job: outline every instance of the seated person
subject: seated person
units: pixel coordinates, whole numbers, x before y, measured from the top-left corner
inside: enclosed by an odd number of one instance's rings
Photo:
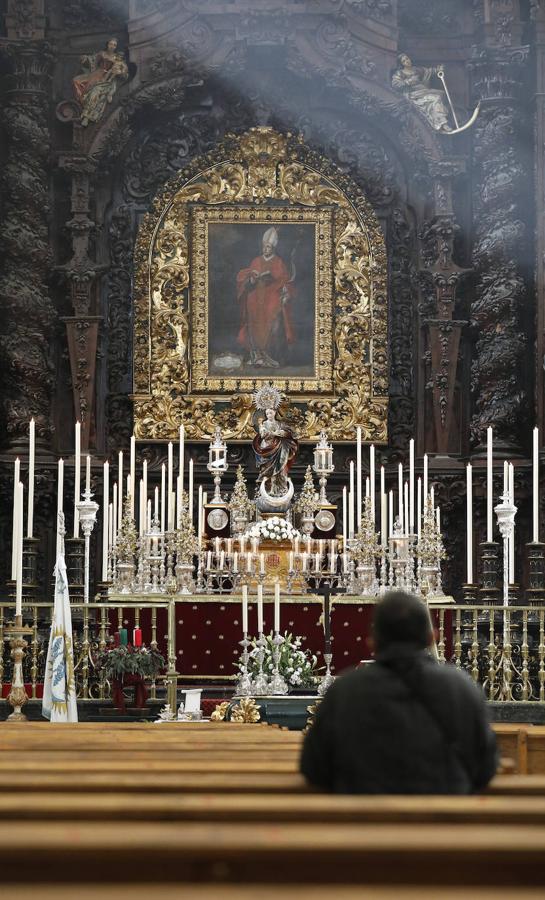
[[[495,736],[490,727],[483,692],[466,673],[450,665],[439,665],[428,651],[434,640],[428,608],[418,597],[399,591],[391,591],[377,604],[373,628],[375,661],[339,677],[327,691],[303,745],[300,769],[310,783],[331,792],[360,794],[469,794],[483,789],[494,775],[497,763]]]

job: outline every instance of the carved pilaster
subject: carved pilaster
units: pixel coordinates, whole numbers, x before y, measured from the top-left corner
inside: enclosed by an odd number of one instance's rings
[[[475,406],[471,426],[472,440],[482,444],[487,426],[494,426],[495,440],[511,448],[518,447],[521,425],[527,402],[523,360],[527,343],[522,322],[528,289],[523,272],[529,238],[527,222],[531,199],[531,186],[529,168],[525,155],[527,142],[528,114],[523,101],[522,88],[528,54],[527,48],[509,49],[488,49],[479,52],[472,62],[474,91],[482,106],[473,133],[474,262],[476,277],[475,294],[470,310],[477,337],[472,369],[472,384],[475,394]]]
[[[440,453],[447,453],[450,448],[450,436],[454,415],[454,393],[459,357],[461,331],[466,322],[454,319],[457,289],[461,278],[469,271],[453,262],[454,240],[458,228],[454,221],[451,192],[451,175],[458,171],[455,165],[436,172],[435,191],[436,218],[426,232],[425,239],[435,243],[434,262],[425,268],[431,277],[435,293],[434,316],[426,318],[423,323],[427,331],[429,374],[427,385],[432,392],[433,399],[432,403],[436,451]]]
[[[29,419],[35,417],[37,438],[47,445],[50,434],[50,417],[52,378],[50,339],[56,316],[49,294],[48,282],[51,262],[49,243],[49,182],[48,161],[50,142],[48,122],[48,104],[53,56],[51,47],[44,42],[23,41],[3,46],[2,50],[11,71],[5,76],[3,122],[6,136],[7,156],[2,173],[3,221],[0,231],[0,258],[2,262],[0,293],[5,323],[0,336],[0,354],[2,358],[3,393],[1,402],[10,446],[27,442]],[[9,4],[13,15],[10,27],[17,31],[15,7]],[[28,30],[33,27],[29,19]]]

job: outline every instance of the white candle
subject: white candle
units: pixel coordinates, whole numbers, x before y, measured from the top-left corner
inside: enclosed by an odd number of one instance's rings
[[[152,518],[151,499],[148,499],[147,504],[147,530],[151,532],[152,522]],[[153,538],[154,545],[156,551],[157,548],[157,538]]]
[[[90,493],[91,477],[91,459],[90,455],[86,455],[86,476],[85,493],[88,494]]]
[[[370,489],[371,513],[373,522],[376,521],[375,498],[375,449],[374,445],[371,445],[370,450]]]
[[[123,452],[119,450],[118,459],[118,500],[117,520],[118,529],[121,525],[123,512],[123,488],[124,484],[123,479]]]
[[[212,553],[211,551],[207,551],[207,569],[211,571],[212,565]]]
[[[105,461],[103,467],[103,502],[102,506],[103,514],[102,571],[102,580],[104,584],[107,580],[108,574],[109,518],[109,462]]]
[[[493,542],[493,441],[492,428],[488,426],[487,431],[487,492],[486,496],[487,510],[487,542]]]
[[[357,492],[356,496],[357,518],[357,527],[359,531],[361,526],[362,506],[362,434],[361,427],[357,427],[357,460],[356,464],[357,476]]]
[[[236,550],[233,555],[233,573],[238,573],[238,553]]]
[[[159,489],[157,485],[154,490],[154,517],[157,521],[159,517]]]
[[[439,505],[436,509],[436,522],[437,530],[440,534],[441,530],[441,521],[440,512],[440,508]]]
[[[308,556],[306,552],[302,552],[302,570],[306,572],[307,564],[307,558]]]
[[[346,553],[343,553],[343,567],[344,573],[347,573],[349,564],[348,559],[348,553],[344,552]]]
[[[473,584],[473,524],[472,501],[472,466],[469,462],[466,467],[466,528],[467,542],[466,546],[467,568],[466,578],[467,584]]]
[[[509,490],[509,465],[507,461],[504,461],[503,470],[503,494],[507,497]]]
[[[320,572],[320,554],[318,551],[315,555],[315,570],[317,573]]]
[[[109,503],[108,508],[108,551],[111,551],[113,544],[113,503]]]
[[[169,531],[172,531],[174,527],[174,519],[172,505],[173,475],[173,447],[172,442],[168,442],[168,449],[167,457],[168,467],[167,487],[168,507],[167,526]]]
[[[73,537],[78,539],[79,535],[79,512],[77,508],[77,504],[80,500],[81,488],[80,489],[81,469],[81,424],[78,420],[75,424],[75,462],[74,485],[74,514]]]
[[[247,585],[242,585],[242,630],[244,634],[248,634],[248,589]]]
[[[131,519],[134,520],[135,510],[135,492],[136,484],[135,451],[135,437],[133,433],[130,439],[130,511]]]
[[[251,573],[252,571],[252,556],[251,552],[248,552],[247,557],[247,563],[246,567],[247,573]]]
[[[370,498],[370,481],[369,477],[366,477],[366,498]]]
[[[193,523],[193,501],[194,479],[194,463],[192,457],[189,461],[189,474],[188,478],[189,486],[189,492],[188,503],[190,519],[191,523]]]
[[[265,574],[265,560],[264,555],[262,552],[260,555],[260,572],[261,574]]]
[[[17,532],[17,556],[16,579],[16,607],[15,612],[16,616],[22,616],[22,593],[23,571],[23,494],[24,490],[23,485],[20,481],[17,486],[18,525]]]
[[[29,459],[28,482],[28,495],[27,518],[27,538],[33,538],[34,489],[35,471],[35,420],[31,418],[29,428]]]
[[[263,632],[263,588],[262,584],[258,584],[257,589],[257,607],[258,629],[258,633],[261,635]]]
[[[128,497],[130,496],[131,484],[131,479],[130,474],[128,474],[126,480],[126,496]]]
[[[280,585],[277,581],[275,584],[274,607],[274,629],[275,633],[279,633],[280,629]]]
[[[142,478],[139,484],[139,534],[143,535],[145,531],[145,508],[146,502],[144,492],[144,484]]]
[[[61,457],[58,462],[57,491],[57,507],[56,530],[57,539],[56,542],[56,554],[59,555],[61,544],[59,530],[59,513],[63,511],[63,493],[64,471],[64,462]]]
[[[385,473],[384,466],[381,466],[380,471],[380,496],[381,518],[381,541],[384,548],[387,542],[387,506],[385,486]]]
[[[343,533],[343,548],[346,548],[347,540],[348,525],[347,514],[347,489],[345,485],[343,488],[342,502],[343,504],[343,519],[342,523]]]
[[[163,462],[161,469],[161,498],[160,521],[160,529],[163,534],[165,532],[166,510],[166,468]]]
[[[203,507],[203,486],[199,484],[198,493],[198,542],[200,547],[202,541],[203,527],[203,516],[204,512]]]
[[[112,496],[113,504],[112,527],[112,536],[113,546],[115,545],[117,537],[118,495],[118,491],[117,482],[114,482],[113,487],[113,492]]]
[[[391,537],[393,533],[394,525],[393,499],[393,492],[391,489],[388,496],[389,506],[389,536]]]
[[[221,549],[219,560],[219,569],[223,571],[225,563],[225,551]]]
[[[420,477],[418,477],[417,482],[417,536],[419,539],[421,535],[422,515],[422,482]]]
[[[143,485],[143,498],[144,508],[147,502],[148,488],[148,467],[147,460],[144,458],[143,463],[142,479]]]
[[[402,529],[403,527],[403,467],[402,463],[399,463],[398,468],[398,515]]]
[[[536,544],[539,540],[539,431],[536,426],[533,431],[533,535],[532,539]]]
[[[16,457],[14,465],[13,501],[12,518],[12,556],[11,577],[12,581],[16,581],[17,561],[17,529],[18,525],[17,521],[18,509],[18,486],[20,479],[20,459]]]
[[[331,574],[334,574],[336,570],[336,565],[337,553],[333,552],[330,557],[330,570]]]
[[[409,509],[408,511],[409,503],[409,489],[408,482],[404,482],[404,532],[407,536],[409,533]]]
[[[428,455],[424,453],[423,462],[423,508],[425,508],[426,501],[428,494]]]
[[[184,470],[185,464],[184,457],[185,435],[185,429],[182,423],[179,428],[179,474],[181,482],[181,489],[183,492],[184,482]]]
[[[180,528],[182,511],[182,494],[181,477],[182,476],[178,475],[176,481],[176,526],[178,529]]]
[[[509,540],[509,583],[514,585],[515,581],[515,526],[513,522],[513,529],[512,534]],[[510,503],[514,505],[515,498],[514,495],[514,467],[511,462],[508,467],[508,490]]]
[[[410,439],[409,444],[409,523],[410,533],[414,535],[414,502],[415,480],[415,470],[414,447],[414,439]]]
[[[348,499],[349,503],[349,539],[352,539],[354,535],[354,523],[355,525],[354,509],[356,500],[355,493],[355,475],[354,462],[350,460],[349,474],[350,482],[349,495]]]

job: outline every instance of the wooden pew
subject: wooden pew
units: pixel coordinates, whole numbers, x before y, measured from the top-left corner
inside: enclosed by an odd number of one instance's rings
[[[323,794],[301,794],[296,799],[289,793],[264,794],[174,793],[166,795],[126,794],[121,793],[93,794],[77,791],[67,794],[22,792],[0,795],[0,821],[59,821],[68,820],[89,821],[240,822],[284,822],[344,824],[367,823],[451,823],[521,825],[545,826],[545,797],[495,796],[438,796],[426,797],[404,796],[330,796]]]
[[[144,876],[150,884],[171,883],[222,882],[284,884],[350,884],[463,885],[542,886],[545,875],[545,828],[522,825],[507,829],[497,825],[425,824],[421,825],[381,823],[348,825],[281,823],[125,823],[121,829],[117,822],[23,822],[0,823],[0,869],[4,886],[20,880],[23,871],[27,882],[54,883],[61,881],[95,883],[140,882]]]
[[[78,884],[53,884],[40,887],[40,900],[73,900],[75,895],[80,900],[134,900],[149,900],[150,896],[157,900],[214,900],[278,900],[278,887],[261,884],[243,885],[207,885],[202,882],[188,885],[148,884],[133,885],[119,884],[112,886],[89,886]],[[335,885],[334,900],[469,900],[514,900],[513,888],[498,886],[490,888],[475,885],[445,888],[439,885],[411,887],[397,885],[393,888],[375,885],[371,887]],[[299,884],[287,884],[283,886],[283,895],[291,900],[332,900],[332,888],[328,885],[314,885],[310,887]],[[10,900],[36,900],[36,887],[24,885],[10,885]],[[542,900],[543,893],[541,888],[523,887],[518,886],[516,893],[517,900]]]

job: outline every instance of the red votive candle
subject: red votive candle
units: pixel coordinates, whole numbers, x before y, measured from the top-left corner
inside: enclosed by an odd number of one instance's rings
[[[133,633],[133,646],[138,647],[142,646],[142,631],[140,627],[134,628]]]
[[[119,647],[120,645],[120,637],[119,632],[115,632],[113,638],[114,636],[114,645],[115,647]]]

